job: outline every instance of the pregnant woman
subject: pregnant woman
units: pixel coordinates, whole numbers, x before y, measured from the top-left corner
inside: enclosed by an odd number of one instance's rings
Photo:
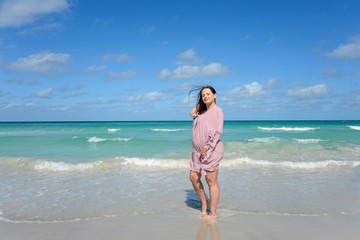
[[[190,111],[190,115],[194,118],[193,122],[192,145],[193,147],[192,158],[189,163],[190,173],[190,179],[195,190],[202,204],[201,219],[212,219],[217,218],[217,209],[220,193],[218,185],[218,175],[219,165],[223,157],[224,150],[223,145],[220,139],[223,129],[223,112],[221,108],[216,105],[216,92],[214,88],[210,86],[206,86],[201,88],[198,94],[198,104]],[[210,199],[210,213],[207,215],[207,210],[208,204],[201,178],[202,175],[206,175],[206,181],[209,187]]]

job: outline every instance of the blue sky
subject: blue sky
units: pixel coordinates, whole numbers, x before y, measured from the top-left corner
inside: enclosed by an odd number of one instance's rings
[[[112,121],[133,120],[191,120],[188,112],[194,105],[194,99],[187,94],[194,86],[211,85],[218,91],[217,104],[223,108],[226,120],[315,120],[360,119],[360,1],[354,1],[187,1],[144,1],[40,0],[2,0],[0,6],[0,121],[55,121],[108,120]]]

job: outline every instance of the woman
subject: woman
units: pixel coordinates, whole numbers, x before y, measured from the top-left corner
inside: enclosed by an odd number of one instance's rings
[[[217,218],[217,208],[220,194],[218,184],[218,175],[219,165],[223,157],[223,145],[220,139],[223,129],[223,112],[221,108],[216,105],[216,92],[214,88],[210,86],[205,86],[200,89],[197,106],[190,111],[190,115],[194,118],[193,125],[193,130],[192,141],[193,149],[192,158],[189,163],[190,173],[190,179],[197,194],[202,204],[201,215],[200,219],[210,219]],[[201,175],[206,175],[206,181],[209,187],[210,199],[210,213],[208,216],[206,211],[208,206],[208,204],[201,179]]]

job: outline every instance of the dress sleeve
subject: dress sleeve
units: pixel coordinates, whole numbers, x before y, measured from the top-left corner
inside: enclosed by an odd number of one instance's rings
[[[218,143],[222,134],[223,130],[223,113],[220,107],[216,114],[216,116],[212,119],[210,120],[213,121],[212,127],[213,125],[214,127],[210,129],[209,130],[208,135],[208,139],[206,143],[205,142],[205,147],[207,148],[210,155],[212,155],[211,154]]]

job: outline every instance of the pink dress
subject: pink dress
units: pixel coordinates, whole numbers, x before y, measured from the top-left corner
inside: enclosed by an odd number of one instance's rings
[[[193,122],[192,145],[193,147],[192,158],[189,163],[190,170],[196,172],[206,175],[206,171],[214,171],[219,169],[219,165],[223,157],[224,151],[223,143],[219,140],[222,134],[223,128],[223,112],[221,108],[216,105],[204,113],[199,115],[195,118]],[[200,152],[204,147],[208,148],[207,155],[203,158],[201,157]]]

